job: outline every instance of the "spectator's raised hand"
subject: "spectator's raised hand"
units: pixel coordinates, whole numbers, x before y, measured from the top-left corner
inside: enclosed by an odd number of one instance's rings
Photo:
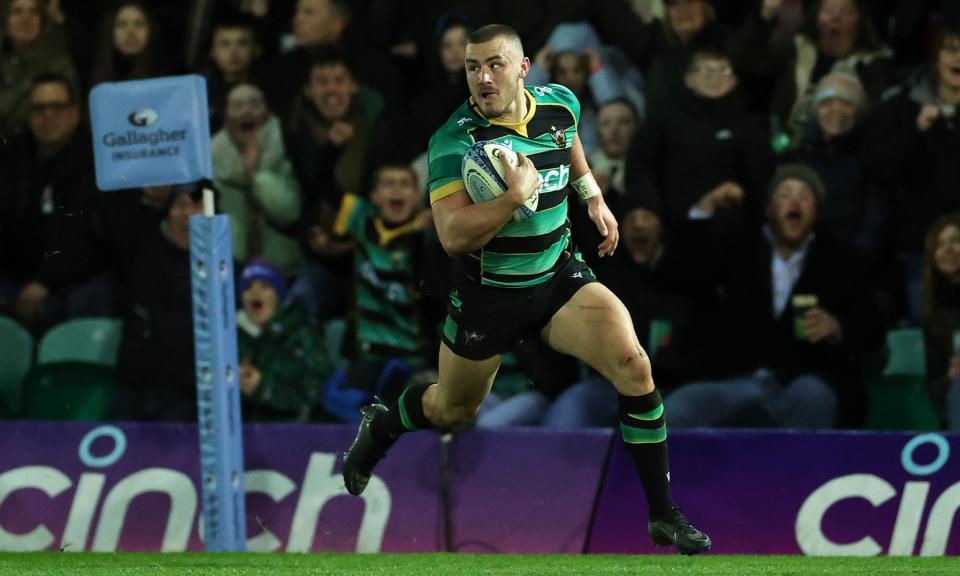
[[[240,388],[242,393],[247,396],[254,394],[259,387],[262,377],[261,373],[249,360],[245,360],[241,363],[239,372]]]
[[[926,104],[921,109],[917,117],[916,124],[919,131],[924,132],[929,130],[940,116],[940,109],[936,106],[930,104]]]
[[[808,342],[815,344],[821,341],[828,339],[839,340],[842,336],[842,329],[837,319],[825,310],[819,307],[813,307],[807,311],[801,321],[803,326],[805,336]]]
[[[700,199],[695,206],[701,212],[712,215],[718,210],[730,206],[741,204],[745,196],[745,192],[740,185],[732,181],[726,181],[713,189]]]
[[[350,252],[353,248],[353,242],[349,241],[340,241],[333,239],[329,233],[321,226],[313,226],[310,231],[308,243],[312,251],[319,255],[324,255],[333,257],[342,255]]]
[[[342,121],[336,121],[332,126],[330,130],[329,136],[331,143],[337,146],[342,146],[354,136],[354,130],[353,125]]]
[[[49,295],[49,291],[47,287],[38,282],[31,282],[24,286],[20,291],[17,298],[15,306],[16,312],[19,318],[26,324],[33,324],[41,317],[44,305]]]
[[[242,149],[241,156],[245,171],[248,177],[252,179],[259,170],[263,147],[260,131],[253,131],[247,136],[244,148]]]
[[[599,52],[593,48],[586,48],[583,52],[586,58],[589,70],[591,74],[596,72],[603,67],[603,61]]]
[[[534,63],[543,70],[549,72],[552,66],[555,55],[554,49],[550,45],[546,45],[539,51],[538,51],[534,58]]]
[[[423,230],[427,230],[433,227],[432,211],[429,209],[424,209],[415,216],[413,223],[414,229],[422,231]]]

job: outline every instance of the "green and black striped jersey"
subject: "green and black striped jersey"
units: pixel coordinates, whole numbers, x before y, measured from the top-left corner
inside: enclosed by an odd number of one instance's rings
[[[542,182],[537,210],[533,217],[521,222],[509,222],[482,248],[457,259],[454,282],[506,288],[523,288],[546,282],[553,275],[565,252],[571,249],[570,232],[567,210],[570,176],[571,150],[579,121],[580,105],[570,89],[556,84],[526,87],[528,113],[523,120],[513,125],[485,118],[471,99],[464,103],[432,137],[429,146],[429,189],[432,204],[464,188],[460,165],[467,148],[479,141],[495,141],[529,157],[538,171]]]
[[[422,345],[420,322],[416,299],[416,282],[414,260],[416,253],[415,244],[423,241],[422,235],[411,223],[390,229],[379,216],[377,208],[367,200],[348,193],[343,197],[334,225],[334,233],[339,236],[349,235],[355,239],[354,319],[356,327],[357,357],[363,360],[385,360],[391,358],[400,358],[414,365],[423,363],[419,355]]]

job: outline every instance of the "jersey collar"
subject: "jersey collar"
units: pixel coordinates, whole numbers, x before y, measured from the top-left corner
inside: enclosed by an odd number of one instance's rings
[[[524,137],[528,137],[527,128],[528,124],[535,114],[536,108],[536,100],[528,89],[524,88],[524,93],[526,97],[528,106],[528,110],[524,118],[515,123],[504,122],[499,120],[486,118],[476,104],[472,96],[470,98],[470,104],[475,113],[490,124],[499,126],[513,130]]]

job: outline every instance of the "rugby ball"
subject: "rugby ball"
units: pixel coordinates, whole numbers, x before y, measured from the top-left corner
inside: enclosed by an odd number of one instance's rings
[[[503,194],[507,188],[504,176],[503,161],[510,162],[511,166],[516,167],[518,162],[517,154],[507,146],[491,141],[482,141],[474,144],[467,149],[462,161],[462,176],[466,190],[472,201],[478,203],[489,201]],[[513,221],[517,222],[529,219],[535,214],[538,203],[539,190],[514,212]]]

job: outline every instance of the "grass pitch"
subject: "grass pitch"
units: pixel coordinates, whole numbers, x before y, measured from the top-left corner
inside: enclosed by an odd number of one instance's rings
[[[726,576],[754,575],[805,576],[829,575],[844,576],[898,574],[932,576],[960,574],[960,558],[820,558],[760,556],[704,556],[689,558],[677,556],[540,556],[445,554],[387,554],[365,555],[341,554],[183,554],[9,553],[0,555],[0,575],[30,576],[37,575],[89,575],[93,576],[142,575],[146,576],[187,575],[241,576],[250,575],[314,575],[318,576],[375,575],[447,576],[488,575],[519,576],[532,575],[567,576],[620,575],[643,576],[683,575]]]

